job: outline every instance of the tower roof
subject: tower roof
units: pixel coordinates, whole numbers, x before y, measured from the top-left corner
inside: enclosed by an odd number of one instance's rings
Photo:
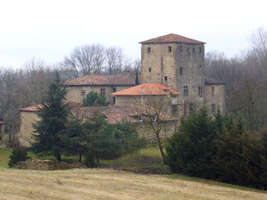
[[[171,33],[171,34],[166,35],[154,38],[145,41],[139,42],[142,44],[151,44],[168,43],[179,43],[196,44],[205,44],[205,42],[200,41],[192,39],[179,35]]]

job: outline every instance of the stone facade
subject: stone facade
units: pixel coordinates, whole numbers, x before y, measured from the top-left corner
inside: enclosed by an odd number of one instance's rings
[[[68,86],[66,87],[67,91],[66,99],[69,103],[70,102],[82,103],[87,94],[92,91],[96,92],[101,95],[104,95],[106,98],[110,103],[110,104],[114,104],[115,102],[111,94],[114,92],[119,91],[130,87],[128,86],[106,86],[108,85],[98,86],[89,85],[87,86]]]
[[[33,127],[33,123],[35,123],[38,119],[37,113],[35,112],[29,112],[21,111],[20,113],[21,123],[19,137],[19,141],[22,146],[30,146],[33,141],[33,134],[34,130]]]
[[[224,83],[210,83],[206,86],[206,78],[204,72],[205,68],[204,59],[205,51],[204,42],[189,39],[178,35],[170,34],[161,37],[142,42],[141,53],[142,64],[141,69],[141,83],[161,83],[169,86],[181,92],[178,103],[179,107],[178,110],[180,117],[186,115],[199,108],[205,106],[209,108],[216,102],[216,110],[219,109],[223,112],[225,111]],[[215,95],[210,95],[210,87],[214,87],[216,91]]]
[[[138,133],[141,137],[143,137],[149,141],[149,143],[156,143],[156,138],[155,134],[151,128],[148,124],[143,124],[139,123],[141,124],[137,124],[136,128]],[[160,135],[160,136],[163,141],[170,137],[174,134],[176,129],[177,129],[177,122],[175,121],[171,121],[162,124],[162,131]]]

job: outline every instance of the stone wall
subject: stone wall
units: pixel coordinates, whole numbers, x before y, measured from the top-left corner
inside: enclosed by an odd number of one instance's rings
[[[137,124],[136,129],[137,127],[137,131],[141,137],[144,137],[150,143],[156,143],[156,139],[155,134],[150,126],[147,124],[139,123],[141,124]],[[165,122],[163,125],[162,132],[161,130],[160,136],[162,140],[165,140],[170,137],[174,134],[177,128],[177,121],[168,121],[170,122]]]
[[[38,117],[36,112],[20,112],[21,121],[20,130],[19,134],[18,135],[20,144],[25,147],[29,147],[34,140],[33,139],[33,135],[32,135],[34,130],[32,124],[38,120]],[[137,130],[139,135],[145,138],[153,143],[155,142],[155,139],[154,134],[151,128],[146,124],[141,123],[139,124],[140,123],[136,124]],[[163,139],[165,139],[171,136],[174,132],[175,131],[177,122],[175,121],[171,121],[164,123],[161,135]]]
[[[174,44],[143,44],[141,50],[141,60],[142,64],[141,71],[141,83],[160,83],[165,84],[173,88],[176,88],[176,63],[175,59],[176,45]],[[150,48],[150,52],[149,53],[148,48]],[[171,48],[171,51],[169,51],[169,48]]]
[[[20,113],[21,123],[20,127],[20,131],[18,135],[20,144],[23,146],[30,146],[30,143],[33,142],[33,135],[32,135],[34,130],[32,124],[36,122],[38,119],[37,113],[35,112],[25,112],[21,111]]]
[[[216,110],[217,112],[218,108],[223,115],[225,112],[225,86],[223,85],[206,85],[205,90],[205,105],[207,108],[210,114],[212,114],[212,106],[216,105],[215,106],[215,112]]]
[[[99,94],[101,94],[101,88],[105,89],[105,96],[112,105],[113,101],[111,94],[114,92],[114,88],[117,92],[118,91],[129,88],[131,86],[69,86],[68,88],[67,86],[67,91],[66,100],[69,102],[74,102],[81,103],[83,102],[83,98],[85,98],[88,93],[92,91],[96,92]]]

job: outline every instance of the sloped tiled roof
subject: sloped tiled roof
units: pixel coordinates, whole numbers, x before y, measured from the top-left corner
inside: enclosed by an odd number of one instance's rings
[[[22,108],[17,109],[20,111],[29,112],[38,112],[41,108],[42,110],[43,105],[42,107],[42,104],[37,104],[39,105],[30,106]]]
[[[90,85],[127,85],[132,86],[130,85],[135,85],[135,76],[129,73],[125,74],[109,75],[104,75],[96,74],[88,75],[71,80],[65,81],[64,85],[65,84],[67,86],[71,86]]]
[[[43,108],[42,104],[37,104],[37,105],[25,107],[24,108],[20,108],[18,109],[19,111],[30,112],[36,112],[41,111],[39,110]],[[72,107],[80,107],[84,105],[82,103],[72,102],[68,102],[69,106]]]
[[[171,33],[171,34],[166,35],[154,38],[145,41],[139,42],[142,44],[149,44],[166,43],[180,43],[197,44],[205,44],[204,42],[188,38],[180,35],[174,34]]]
[[[171,88],[159,83],[145,83],[140,85],[139,85],[122,90],[112,93],[113,96],[137,96],[156,95],[167,95],[169,94],[174,95],[178,95],[181,93]]]

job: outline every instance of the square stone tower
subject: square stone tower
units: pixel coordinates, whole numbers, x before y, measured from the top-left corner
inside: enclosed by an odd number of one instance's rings
[[[161,83],[180,91],[182,96],[180,104],[182,108],[179,110],[186,115],[186,113],[204,105],[204,89],[205,85],[204,66],[204,55],[205,51],[204,46],[205,43],[197,40],[192,39],[176,34],[170,34],[140,42],[142,46],[141,49],[141,60],[142,64],[141,71],[141,83]]]

